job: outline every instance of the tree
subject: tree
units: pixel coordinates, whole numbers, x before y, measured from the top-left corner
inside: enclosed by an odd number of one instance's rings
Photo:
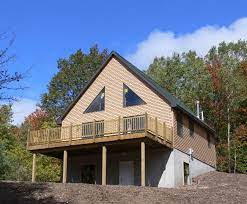
[[[48,86],[48,92],[43,94],[41,97],[41,102],[40,107],[48,113],[54,118],[59,117],[64,111],[67,106],[72,102],[82,89],[87,83],[100,66],[105,60],[108,55],[108,52],[105,48],[101,53],[98,48],[95,44],[90,50],[88,54],[84,54],[80,49],[74,54],[70,55],[69,59],[58,59],[58,72],[51,80]]]
[[[9,51],[14,42],[15,38],[14,34],[13,37],[12,37],[4,48],[0,49],[0,100],[4,100],[11,101],[15,100],[15,97],[9,94],[9,90],[21,90],[25,88],[25,87],[19,85],[19,82],[24,78],[24,74],[23,73],[15,72],[12,73],[9,69],[9,64],[14,61],[15,57],[14,55],[9,55]],[[0,35],[0,40],[4,41],[8,36],[8,34],[7,33],[3,33],[1,34]]]
[[[239,67],[243,66],[247,59],[247,41],[239,41],[236,43],[222,43],[217,47],[212,47],[204,58],[198,57],[195,52],[190,51],[181,55],[175,54],[170,58],[166,57],[156,58],[147,71],[147,74],[159,83],[163,87],[167,89],[185,103],[190,109],[195,110],[194,102],[200,99],[201,106],[205,114],[207,122],[215,128],[218,137],[217,150],[217,156],[218,162],[217,166],[219,170],[227,171],[232,171],[232,152],[234,145],[234,133],[238,125],[240,118],[238,111],[245,103],[247,95],[246,88],[247,76],[240,72],[247,69],[244,68],[240,69]],[[238,166],[236,171],[240,171],[242,167]],[[241,147],[241,151],[245,150]]]
[[[4,105],[0,107],[0,179],[3,179],[4,177],[4,173],[9,169],[9,165],[7,157],[7,151],[10,149],[13,142],[13,140],[12,136],[10,132],[10,119],[11,117],[10,106]]]
[[[56,182],[60,181],[61,173],[61,161],[58,159],[39,154],[37,157],[37,169],[36,173],[37,181],[51,181]],[[55,124],[54,122],[44,110],[40,109],[36,109],[33,113],[26,117],[24,122],[21,126],[20,129],[20,140],[25,142],[26,145],[28,130],[35,130],[45,128],[53,127]],[[28,154],[29,155],[21,154],[19,152],[19,155],[24,157],[28,155],[30,163],[26,163],[26,166],[30,167],[32,154],[28,152],[25,150]],[[13,153],[14,156],[16,152],[20,151],[20,149],[16,149]],[[28,174],[30,176],[31,174],[32,173]]]

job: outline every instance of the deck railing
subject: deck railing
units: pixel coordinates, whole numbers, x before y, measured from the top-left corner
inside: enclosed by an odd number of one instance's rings
[[[82,139],[91,138],[104,137],[114,135],[121,135],[145,132],[149,133],[170,143],[172,143],[172,128],[166,126],[166,123],[159,120],[146,114],[141,115],[133,116],[123,118],[119,117],[115,119],[109,120],[105,120],[95,121],[84,123],[78,125],[74,125],[62,127],[51,128],[47,129],[33,130],[29,132],[27,144],[29,146],[33,146],[43,144],[49,144],[58,142],[79,140]]]

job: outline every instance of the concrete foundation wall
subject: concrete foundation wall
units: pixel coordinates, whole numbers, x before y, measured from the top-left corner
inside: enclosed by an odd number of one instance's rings
[[[199,175],[210,171],[214,171],[214,168],[194,158],[190,164],[189,161],[189,155],[175,149],[173,150],[166,148],[159,149],[155,150],[146,148],[146,186],[163,187],[167,187],[169,188],[179,186],[184,184],[184,168],[183,166],[184,162],[188,163],[190,167],[192,178]],[[134,161],[134,185],[140,185],[141,178],[140,171],[141,173],[140,162],[140,149],[135,151],[130,151],[114,153],[114,152],[107,151],[107,184],[114,185],[119,185],[119,161]],[[92,164],[96,166],[96,175],[95,184],[101,184],[102,166],[102,157],[101,152],[98,153],[75,156],[69,156],[68,165],[68,182],[81,182],[81,169],[83,165],[90,165]]]
[[[183,166],[184,162],[188,163],[189,165],[190,170],[192,178],[204,173],[212,171],[216,170],[215,169],[207,164],[194,158],[193,158],[191,162],[189,162],[189,155],[180,151],[176,149],[174,149],[172,154],[174,155],[174,186],[179,186],[184,184],[184,170]]]
[[[147,148],[146,151],[146,186],[159,186],[161,182],[163,185],[170,185],[170,179],[173,175],[171,171],[168,167],[167,162],[170,157],[171,150],[167,148],[164,148],[160,150],[151,150]],[[141,152],[137,150],[135,151],[127,152],[123,152],[113,153],[109,151],[107,153],[107,184],[115,185],[119,185],[119,161],[134,161],[134,185],[140,185],[141,178],[140,171],[141,173],[140,162],[140,158]],[[83,165],[92,165],[92,164],[96,166],[96,177],[95,184],[101,184],[102,164],[101,152],[97,154],[91,154],[75,156],[69,156],[68,163],[68,182],[81,182],[81,170]]]

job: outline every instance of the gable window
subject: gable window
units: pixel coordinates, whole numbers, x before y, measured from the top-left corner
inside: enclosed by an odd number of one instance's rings
[[[182,137],[183,135],[183,117],[182,113],[178,112],[177,115],[177,132],[178,136]]]
[[[146,104],[146,102],[138,96],[135,92],[130,89],[127,85],[123,84],[123,106],[125,107],[139,105]]]
[[[84,113],[88,113],[93,112],[101,111],[105,110],[105,86],[96,97],[87,108],[84,112]]]
[[[193,137],[194,135],[194,123],[190,118],[189,120],[189,124],[190,136]]]

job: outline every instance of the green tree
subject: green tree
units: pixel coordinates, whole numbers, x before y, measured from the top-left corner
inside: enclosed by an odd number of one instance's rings
[[[10,169],[10,165],[8,159],[8,152],[11,148],[14,142],[14,137],[11,131],[11,123],[10,125],[12,115],[11,111],[11,107],[7,105],[4,105],[0,107],[0,179],[4,179],[5,177],[5,172],[6,172]]]
[[[58,72],[51,80],[48,86],[48,92],[43,94],[41,97],[41,107],[48,113],[53,117],[57,117],[61,115],[64,111],[67,106],[72,102],[79,93],[82,88],[83,88],[100,66],[105,60],[108,55],[106,48],[101,53],[96,45],[90,48],[89,54],[84,54],[80,49],[74,54],[70,55],[69,59],[58,59]]]
[[[246,100],[246,84],[247,78],[242,74],[238,74],[240,65],[247,59],[247,41],[239,41],[236,43],[222,43],[217,47],[212,47],[204,58],[198,57],[195,52],[190,51],[181,55],[175,54],[171,57],[163,58],[165,57],[156,58],[147,71],[147,74],[159,83],[163,87],[167,89],[185,103],[190,109],[195,110],[195,101],[199,100],[206,117],[206,121],[215,128],[219,139],[217,146],[218,169],[226,171],[228,166],[230,171],[232,170],[231,159],[232,161],[231,150],[234,145],[233,144],[234,134],[239,118],[237,111],[241,106],[242,102]],[[239,165],[237,168],[241,168]]]

